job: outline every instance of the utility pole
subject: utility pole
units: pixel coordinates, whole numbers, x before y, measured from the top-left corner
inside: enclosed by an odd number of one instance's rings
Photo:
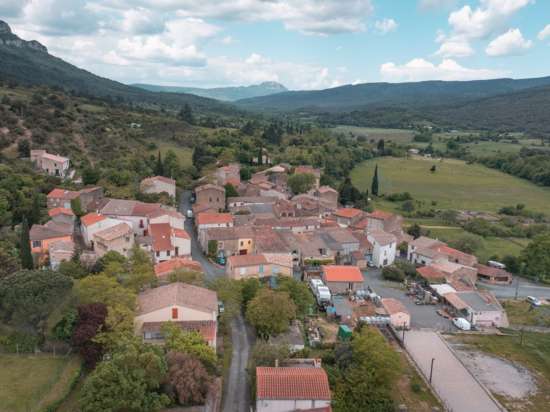
[[[405,344],[405,334],[406,326],[406,322],[404,322],[403,326],[402,339],[402,343],[404,347]]]
[[[519,276],[516,275],[516,283],[515,294],[515,298],[513,299],[517,300],[518,299],[519,287]]]
[[[433,369],[435,358],[432,358],[431,361],[430,373],[429,377],[429,381],[430,385],[432,383]]]

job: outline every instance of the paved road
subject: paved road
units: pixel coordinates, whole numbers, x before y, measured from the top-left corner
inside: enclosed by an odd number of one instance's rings
[[[202,253],[193,225],[193,219],[186,219],[185,224],[185,228],[191,237],[191,254],[193,259],[201,263],[205,272],[207,280],[212,280],[219,277],[223,277],[225,273],[223,268],[218,267],[212,264]],[[191,191],[184,191],[181,196],[179,208],[179,211],[186,216],[187,210],[191,209],[191,204],[190,199],[191,195]]]
[[[252,335],[246,326],[242,315],[238,315],[232,322],[232,357],[230,369],[228,377],[225,381],[224,395],[222,410],[224,412],[249,412],[250,408],[250,395],[246,369],[247,368],[251,345],[253,340]],[[192,219],[186,219],[185,228],[191,237],[191,251],[193,259],[200,262],[209,281],[226,275],[224,269],[213,264],[203,255],[194,230]],[[179,208],[180,212],[186,215],[187,210],[191,208],[190,198],[191,194],[188,190],[182,193]]]
[[[471,412],[475,411],[486,412],[501,412],[501,409],[480,384],[468,371],[449,348],[437,333],[430,331],[411,330],[405,334],[405,346],[408,352],[420,368],[425,377],[429,379],[432,358],[435,359],[432,378],[432,386],[451,412]]]
[[[402,302],[409,311],[411,315],[411,328],[428,328],[443,331],[457,330],[449,320],[437,315],[438,306],[430,305],[416,305],[413,298],[406,296],[404,290],[399,288],[399,284],[395,282],[388,282],[381,277],[381,272],[379,269],[369,268],[364,276],[366,285],[371,287],[375,292],[383,298],[394,298]]]
[[[550,299],[550,287],[540,285],[525,279],[519,279],[518,298],[524,298],[528,296],[533,296],[544,299]],[[485,288],[493,292],[498,298],[505,299],[512,299],[515,297],[516,289],[516,285],[517,277],[512,285],[496,285],[478,284],[481,288]]]

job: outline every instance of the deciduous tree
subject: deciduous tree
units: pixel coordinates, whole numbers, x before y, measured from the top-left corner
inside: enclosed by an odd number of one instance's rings
[[[85,363],[86,367],[93,369],[100,360],[103,353],[103,346],[94,340],[95,336],[101,331],[104,326],[108,311],[106,306],[102,303],[93,303],[89,304],[78,306],[78,315],[71,339],[72,345],[77,348]]]
[[[173,352],[169,352],[167,356],[168,368],[168,381],[176,394],[178,401],[181,405],[198,405],[204,403],[212,386],[213,378],[202,364],[200,360],[186,353]]]
[[[256,329],[258,335],[264,338],[282,333],[288,330],[290,321],[296,317],[296,307],[287,292],[277,292],[267,289],[261,289],[257,294],[255,298],[250,301],[247,308],[246,315],[247,319]]]
[[[525,265],[524,274],[531,278],[541,280],[546,282],[550,281],[550,233],[546,233],[535,237],[522,252],[521,258]]]
[[[288,178],[288,185],[291,189],[294,194],[298,194],[305,193],[310,190],[314,186],[315,180],[315,175],[308,173],[295,173]]]

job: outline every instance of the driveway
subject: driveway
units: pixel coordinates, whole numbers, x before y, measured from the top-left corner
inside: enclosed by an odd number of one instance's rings
[[[212,280],[226,275],[224,269],[213,264],[204,256],[198,242],[197,235],[193,226],[193,219],[186,218],[185,223],[185,229],[191,238],[191,253],[193,260],[200,262],[204,269],[207,280]],[[190,200],[191,196],[191,191],[184,191],[181,196],[179,207],[179,211],[185,216],[187,216],[187,210],[191,209],[191,204]]]
[[[442,306],[438,305],[416,305],[411,297],[405,295],[405,291],[400,288],[400,284],[396,282],[391,282],[387,281],[382,278],[380,269],[369,268],[364,273],[365,285],[370,286],[373,291],[383,298],[394,298],[402,302],[411,314],[411,328],[427,328],[446,332],[446,331],[456,330],[449,320],[437,315],[437,310]]]
[[[475,411],[492,412],[499,412],[503,411],[478,381],[474,378],[437,333],[430,331],[410,330],[405,337],[405,347],[420,369],[425,377],[429,380],[432,358],[434,362],[432,378],[432,387],[443,401],[448,410],[455,412],[471,412]]]

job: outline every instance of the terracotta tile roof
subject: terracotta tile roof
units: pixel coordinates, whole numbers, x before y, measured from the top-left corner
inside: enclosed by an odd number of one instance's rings
[[[225,193],[225,189],[223,187],[216,185],[208,183],[197,187],[195,189],[195,193],[198,193],[204,190],[211,189],[217,190],[221,192]]]
[[[72,236],[72,235],[74,231],[74,224],[72,223],[66,223],[58,222],[51,220],[44,224],[45,227],[63,234]]]
[[[380,210],[375,210],[372,212],[367,214],[368,217],[371,218],[382,220],[386,220],[391,218],[395,215],[392,213]]]
[[[458,293],[451,292],[453,293],[448,293],[444,295],[444,297],[449,303],[452,306],[458,310],[462,310],[467,308],[469,306],[456,294]]]
[[[368,233],[368,237],[374,239],[374,241],[383,246],[396,242],[396,238],[393,234],[380,230],[375,230]]]
[[[160,209],[156,209],[151,212],[147,214],[147,217],[151,219],[164,216],[169,216],[178,219],[185,220],[185,217],[179,212],[175,210],[168,209],[162,208],[158,208]]]
[[[151,203],[137,202],[134,206],[132,211],[132,215],[135,216],[146,216],[160,209],[161,209],[161,204],[157,203]]]
[[[93,237],[97,237],[100,239],[105,241],[109,241],[128,235],[133,235],[133,231],[129,224],[125,223],[120,223],[116,225],[108,228],[107,228],[95,233]]]
[[[325,400],[331,400],[331,395],[327,375],[323,368],[293,367],[256,367],[257,392],[257,399],[289,400],[300,399]]]
[[[382,298],[381,302],[384,308],[390,315],[402,312],[408,314],[409,312],[403,304],[403,303],[396,299],[392,298]]]
[[[72,210],[67,208],[58,207],[58,208],[49,209],[48,214],[50,217],[54,217],[59,215],[63,215],[74,216],[74,214]]]
[[[56,162],[63,163],[70,160],[70,159],[59,155],[51,154],[47,152],[46,152],[42,154],[42,157]]]
[[[167,223],[161,223],[159,224],[153,224],[149,225],[149,232],[152,239],[152,247],[153,251],[165,251],[173,249],[171,239],[172,230],[171,226]]]
[[[178,326],[183,330],[188,332],[195,331],[201,334],[205,341],[212,341],[216,336],[217,322],[211,320],[209,321],[170,321]],[[165,322],[144,322],[142,326],[142,332],[162,332],[162,327]]]
[[[363,211],[353,208],[339,208],[334,214],[339,217],[348,218],[353,218],[362,214],[363,214]]]
[[[49,193],[48,193],[47,197],[50,198],[64,199],[71,200],[76,198],[79,196],[79,192],[68,190],[63,189],[59,188],[55,188]]]
[[[48,227],[41,225],[34,224],[31,228],[29,234],[29,239],[32,241],[37,241],[49,239],[60,238],[65,237],[70,235]]]
[[[87,227],[106,219],[108,218],[98,213],[90,213],[80,218],[82,224]]]
[[[429,281],[439,281],[446,278],[443,272],[431,266],[425,266],[423,267],[417,268],[416,270],[421,277]]]
[[[258,265],[267,264],[268,262],[264,255],[236,255],[234,256],[230,256],[228,259],[229,264],[233,267],[239,267],[254,266]]]
[[[202,212],[197,215],[196,220],[197,225],[214,224],[227,224],[233,222],[233,218],[231,214],[227,213],[214,213]]]
[[[327,282],[363,282],[364,280],[363,276],[360,270],[357,266],[329,265],[325,265],[327,266],[322,266],[323,270],[324,276]]]
[[[154,270],[157,277],[167,275],[179,269],[189,270],[194,271],[200,272],[204,272],[201,263],[188,258],[178,258],[180,257],[164,261],[159,263],[154,266]]]
[[[198,310],[206,312],[217,312],[218,308],[217,292],[208,289],[192,285],[177,282],[147,290],[138,295],[138,314],[141,315],[155,311],[167,307],[176,306],[186,306]]]
[[[175,237],[186,239],[190,239],[190,237],[188,233],[185,230],[181,229],[174,228],[173,227],[172,232]]]
[[[143,184],[153,183],[157,181],[163,182],[168,184],[175,185],[176,181],[173,179],[162,176],[154,176],[152,177],[148,177],[143,179],[141,182]]]
[[[478,271],[478,274],[486,276],[494,277],[499,278],[508,278],[512,277],[512,274],[503,269],[493,267],[480,264],[475,265],[475,267]]]

